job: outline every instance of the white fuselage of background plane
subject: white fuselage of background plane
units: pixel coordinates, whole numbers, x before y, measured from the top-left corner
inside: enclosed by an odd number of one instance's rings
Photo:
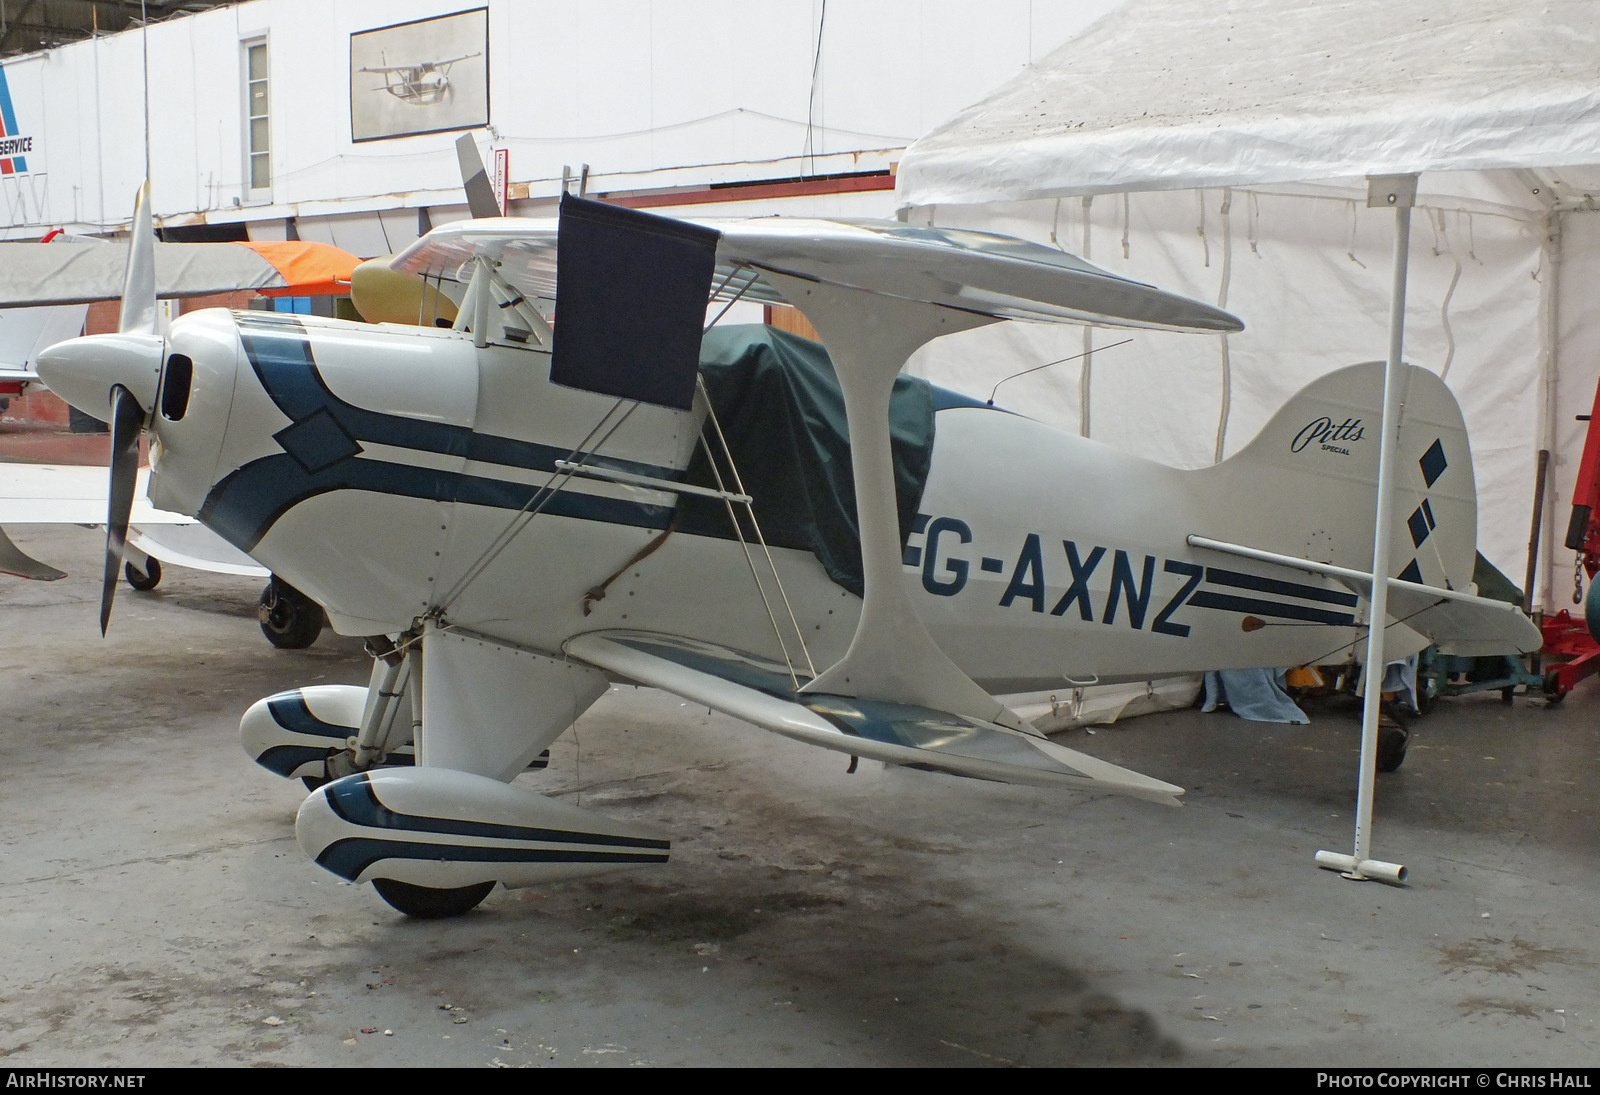
[[[191,513],[327,608],[333,627],[346,634],[398,633],[435,608],[452,627],[555,654],[575,634],[617,628],[665,632],[775,658],[783,656],[738,541],[674,533],[654,552],[616,577],[585,614],[584,598],[671,524],[673,493],[587,478],[571,478],[473,580],[462,582],[550,479],[553,462],[579,446],[616,400],[548,383],[548,353],[509,345],[475,349],[471,336],[454,332],[214,310],[183,317],[172,328],[168,353],[193,359],[194,380],[180,418],[160,409],[151,498],[158,506]],[[1216,476],[1167,468],[993,408],[957,407],[937,412],[932,466],[906,549],[903,577],[934,639],[967,674],[990,691],[1017,691],[1213,668],[1298,664],[1331,654],[1356,639],[1357,600],[1348,590],[1302,571],[1202,555],[1184,541],[1190,533],[1228,538],[1229,508],[1243,505]],[[810,552],[774,548],[775,562],[818,671],[841,657],[855,630],[861,601],[832,582]],[[667,479],[686,467],[700,436],[695,414],[639,404],[597,452],[626,470]]]

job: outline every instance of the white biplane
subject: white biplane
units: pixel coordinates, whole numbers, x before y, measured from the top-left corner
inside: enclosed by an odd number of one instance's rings
[[[151,501],[201,522],[324,605],[336,631],[368,637],[375,661],[370,687],[308,686],[262,700],[242,720],[247,750],[270,770],[317,785],[297,813],[297,838],[312,860],[415,916],[459,915],[499,882],[514,886],[668,858],[661,834],[549,799],[513,782],[616,679],[665,689],[780,734],[850,755],[973,777],[1175,801],[1182,788],[1053,744],[991,695],[1202,669],[1302,664],[1360,639],[1369,584],[1383,365],[1360,365],[1325,376],[1294,397],[1243,451],[1211,469],[1176,471],[899,375],[911,354],[934,337],[1002,321],[1043,321],[1209,332],[1240,330],[1233,316],[1014,238],[903,225],[766,218],[692,224],[567,197],[559,221],[475,220],[438,228],[393,260],[393,269],[443,283],[460,303],[454,329],[361,324],[255,312],[203,311],[179,318],[163,340],[150,323],[145,233],[135,232],[121,333],[69,340],[40,355],[39,371],[59,394],[113,419],[113,490],[103,611],[109,609],[140,431],[152,436]],[[1398,447],[1404,505],[1389,573],[1390,651],[1441,642],[1463,652],[1533,649],[1540,635],[1518,611],[1470,592],[1476,521],[1471,458],[1459,408],[1436,376],[1410,367]],[[810,318],[828,350],[762,326],[703,329],[709,300],[790,303]]]

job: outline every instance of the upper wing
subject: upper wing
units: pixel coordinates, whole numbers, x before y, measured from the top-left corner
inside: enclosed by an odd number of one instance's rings
[[[1004,236],[964,230],[913,226],[891,221],[851,222],[781,218],[692,221],[718,231],[716,297],[791,304],[785,293],[766,277],[768,272],[992,317],[1174,330],[1236,332],[1243,326],[1234,316],[1212,306],[1108,273],[1064,252]],[[495,260],[500,275],[530,297],[555,298],[557,221],[552,219],[486,218],[439,226],[393,259],[395,270],[451,278],[464,263],[478,255]]]
[[[260,243],[158,243],[153,246],[157,298],[182,298],[241,290],[255,290],[271,294],[335,292],[334,284],[347,281],[359,259],[329,245],[307,241],[281,241]],[[48,305],[82,304],[121,299],[128,258],[127,249],[102,243],[7,243],[4,262],[0,264],[0,308]]]
[[[572,656],[639,683],[659,687],[783,735],[832,750],[901,765],[1002,782],[1069,787],[1085,791],[1123,794],[1174,805],[1183,789],[994,723],[913,705],[826,694],[792,692],[785,667],[750,655],[679,637],[624,631],[594,632],[568,640],[563,649]]]

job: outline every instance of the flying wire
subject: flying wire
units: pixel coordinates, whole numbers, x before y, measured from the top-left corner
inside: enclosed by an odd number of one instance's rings
[[[558,471],[550,473],[544,485],[534,492],[501,532],[438,603],[434,611],[440,612],[448,608],[473,583],[535,516],[539,514],[575,474],[574,470]],[[587,452],[585,446],[627,400],[619,398],[582,440],[569,453],[566,459],[570,463],[582,463],[578,458],[596,453],[627,420],[640,404],[635,401]]]
[[[1087,357],[1093,354],[1121,346],[1133,341],[1131,337],[1120,342],[1098,347],[1018,372],[1004,378],[995,385],[987,401],[987,405],[994,406],[995,396],[999,387],[1010,380],[1057,365]]]

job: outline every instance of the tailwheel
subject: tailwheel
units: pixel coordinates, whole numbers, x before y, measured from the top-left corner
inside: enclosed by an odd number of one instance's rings
[[[134,589],[140,592],[154,590],[162,579],[162,570],[158,559],[150,557],[142,570],[129,561],[124,563],[124,575],[129,585]]]
[[[492,881],[464,887],[444,889],[419,886],[389,879],[373,879],[373,885],[380,896],[390,905],[407,916],[423,919],[442,919],[463,915],[473,909],[487,897],[496,883]]]
[[[1376,755],[1376,771],[1388,773],[1397,770],[1405,759],[1410,733],[1408,724],[1400,715],[1395,704],[1384,703],[1385,719],[1380,722]]]
[[[1410,733],[1401,727],[1380,727],[1376,755],[1376,767],[1378,771],[1387,773],[1397,770],[1405,759]]]
[[[273,645],[281,649],[303,649],[315,642],[325,622],[325,615],[321,606],[301,592],[274,576],[262,592],[258,605],[258,617],[262,632]]]

